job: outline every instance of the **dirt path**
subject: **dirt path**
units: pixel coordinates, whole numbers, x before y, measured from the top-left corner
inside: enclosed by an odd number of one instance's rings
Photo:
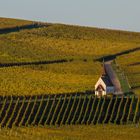
[[[112,82],[115,87],[115,91],[117,91],[115,93],[116,95],[123,94],[121,87],[120,81],[119,80],[111,65],[111,62],[113,61],[106,61],[105,63],[105,67],[106,71],[110,78]]]

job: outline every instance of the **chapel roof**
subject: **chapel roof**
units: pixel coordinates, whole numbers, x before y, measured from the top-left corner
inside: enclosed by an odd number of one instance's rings
[[[107,86],[113,86],[113,84],[110,79],[108,75],[104,75],[102,76],[101,77],[101,78],[106,85]]]

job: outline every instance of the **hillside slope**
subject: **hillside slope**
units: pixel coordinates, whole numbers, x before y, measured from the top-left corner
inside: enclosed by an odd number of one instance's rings
[[[73,60],[66,63],[54,64],[47,65],[45,64],[25,66],[15,67],[9,67],[1,68],[0,71],[1,76],[0,79],[0,94],[30,94],[57,93],[76,92],[88,90],[94,90],[94,85],[100,75],[102,70],[100,62],[96,61],[98,58],[111,55],[115,55],[119,53],[131,50],[128,54],[122,55],[117,57],[117,59],[121,59],[123,57],[128,55],[128,58],[122,59],[125,62],[129,59],[129,55],[134,54],[131,63],[139,62],[139,57],[140,51],[134,49],[140,47],[140,33],[129,32],[112,30],[93,28],[87,27],[74,26],[59,24],[51,24],[47,27],[28,30],[23,30],[19,32],[15,32],[7,34],[0,34],[0,63],[8,63],[35,62],[39,62],[51,60],[59,60],[63,59],[68,60]],[[21,23],[15,20],[14,21],[6,19],[5,24],[0,24],[0,28],[21,25]],[[132,86],[137,83],[138,87],[140,83],[139,77],[137,80],[131,76],[129,76]],[[137,69],[136,78],[140,71],[139,65],[130,67],[134,69]],[[129,64],[125,63],[123,68],[129,68],[130,73],[127,73],[128,75],[133,74],[129,67],[126,66]],[[5,20],[0,18],[0,21]],[[120,60],[117,62],[121,64]]]

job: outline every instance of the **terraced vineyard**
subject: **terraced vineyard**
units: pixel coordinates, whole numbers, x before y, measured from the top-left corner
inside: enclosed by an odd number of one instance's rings
[[[92,95],[74,94],[65,94],[60,95],[56,94],[58,95],[26,96],[8,96],[0,97],[0,126],[3,127],[24,126],[37,125],[69,125],[88,124],[86,125],[93,124],[98,124],[111,123],[120,124],[139,123],[140,121],[140,104],[139,99],[135,97],[131,98],[127,97],[110,97],[98,98]]]

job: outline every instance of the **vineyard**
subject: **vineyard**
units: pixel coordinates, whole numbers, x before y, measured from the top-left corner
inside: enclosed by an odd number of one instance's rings
[[[101,63],[98,60],[105,57],[112,56],[117,56],[117,62],[122,70],[126,75],[134,92],[139,96],[140,90],[140,70],[139,65],[135,66],[129,66],[128,62],[132,64],[139,62],[140,50],[139,52],[140,37],[139,33],[120,31],[111,30],[76,26],[65,25],[61,24],[53,24],[45,23],[46,26],[41,26],[32,21],[28,21],[12,19],[6,19],[0,18],[0,29],[2,32],[0,35],[0,80],[0,95],[28,95],[51,94],[81,92],[88,90],[92,91],[96,82],[98,79],[102,71]],[[48,65],[49,62],[55,62],[59,60],[64,60],[68,63],[52,63]],[[26,28],[26,30],[21,30],[23,29],[18,27],[26,27],[29,25],[33,25],[33,28]],[[123,61],[128,59],[128,57],[131,58],[127,61]],[[17,29],[10,31],[14,28],[18,28]],[[36,26],[41,28],[35,28]],[[4,29],[6,33],[3,32]]]
[[[27,139],[34,140],[39,139],[56,140],[91,140],[95,139],[100,140],[104,139],[125,140],[140,139],[140,83],[140,44],[140,33],[85,27],[75,26],[60,24],[41,23],[32,21],[3,18],[0,18],[0,139],[5,140],[20,140]],[[102,63],[103,58],[115,58],[116,62],[115,69],[123,81],[125,76],[129,78],[125,80],[130,84],[133,94],[126,94],[122,97],[104,97],[98,98],[93,95],[94,86],[102,72]]]
[[[47,95],[33,96],[6,96],[0,97],[0,126],[3,127],[24,126],[53,125],[62,125],[87,124],[85,125],[94,124],[103,124],[108,123],[123,124],[140,123],[140,103],[138,98],[134,97],[133,98],[127,97],[106,97],[98,98],[90,94],[76,94]]]

